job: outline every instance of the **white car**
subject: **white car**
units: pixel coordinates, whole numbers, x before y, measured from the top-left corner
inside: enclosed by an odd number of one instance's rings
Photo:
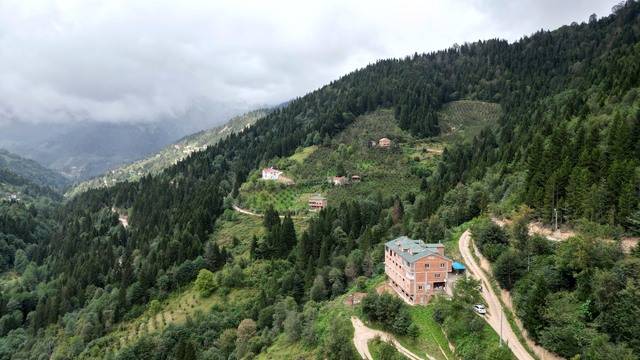
[[[482,304],[477,304],[473,306],[474,311],[479,314],[482,315],[486,314],[487,311],[485,306]]]

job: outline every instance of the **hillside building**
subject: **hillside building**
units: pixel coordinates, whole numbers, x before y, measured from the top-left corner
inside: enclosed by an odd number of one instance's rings
[[[319,211],[327,207],[327,199],[321,195],[319,194],[315,194],[310,197],[308,202],[309,208],[312,211]]]
[[[341,186],[346,185],[349,183],[349,179],[347,177],[343,176],[335,176],[329,178],[329,182],[333,184],[335,186]]]
[[[262,179],[265,180],[278,180],[283,173],[282,171],[272,168],[274,167],[268,167],[270,168],[266,168],[262,169]]]
[[[406,302],[412,305],[428,303],[431,297],[437,292],[443,292],[447,286],[447,278],[452,269],[452,260],[444,256],[444,244],[427,244],[420,240],[414,240],[403,236],[385,243],[385,272],[389,279],[389,284],[400,296]]]
[[[391,145],[391,140],[385,137],[383,138],[381,138],[378,142],[378,147],[383,148],[389,148]]]

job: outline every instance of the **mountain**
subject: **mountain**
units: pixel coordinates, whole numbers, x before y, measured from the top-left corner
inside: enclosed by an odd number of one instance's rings
[[[201,151],[216,143],[228,135],[241,131],[266,115],[269,110],[255,110],[233,118],[228,122],[223,125],[210,129],[201,131],[183,138],[176,142],[165,147],[157,153],[150,155],[145,158],[109,171],[103,175],[83,182],[73,187],[66,195],[72,196],[90,189],[113,185],[116,183],[126,181],[135,181],[149,174],[156,174],[182,160],[195,151]]]
[[[64,123],[28,123],[16,121],[0,127],[0,147],[34,160],[63,174],[74,181],[81,181],[97,176],[128,163],[142,159],[189,134],[218,125],[232,116],[247,111],[248,106],[241,104],[220,104],[201,101],[194,104],[185,111],[149,121],[134,120],[119,122],[100,122],[89,119],[82,121],[72,121]]]
[[[42,187],[51,187],[61,192],[69,183],[69,180],[57,172],[44,167],[35,161],[28,159],[26,159],[2,149],[0,149],[0,168],[8,170]]]
[[[20,245],[0,282],[0,358],[117,359],[158,358],[192,359],[293,358],[356,359],[363,340],[356,333],[366,326],[392,333],[404,349],[438,359],[528,359],[530,353],[578,359],[635,359],[639,358],[640,248],[624,249],[618,239],[635,234],[640,214],[640,2],[629,1],[616,7],[609,17],[529,35],[514,43],[493,39],[399,59],[382,60],[348,74],[267,114],[252,126],[191,155],[155,176],[84,192],[57,207],[54,230],[33,241],[11,241]],[[442,244],[446,256],[469,265],[475,261],[466,251],[488,260],[483,270],[456,279],[452,296],[436,292],[427,305],[406,306],[385,281],[385,244],[401,235]],[[555,242],[527,231],[531,220],[574,227],[578,236]],[[490,293],[508,291],[512,302],[490,301],[488,317],[472,312]],[[504,326],[516,334],[501,347],[494,322],[498,306],[505,312]],[[261,168],[279,167],[291,181],[274,182],[259,180]],[[328,176],[361,176],[361,180],[342,187],[328,183]],[[311,195],[328,203],[320,212],[308,209]],[[373,340],[370,350],[396,356],[393,350]],[[506,230],[491,220],[496,217],[511,217]],[[384,136],[392,142],[387,148],[375,145]],[[512,351],[517,341],[523,351]]]

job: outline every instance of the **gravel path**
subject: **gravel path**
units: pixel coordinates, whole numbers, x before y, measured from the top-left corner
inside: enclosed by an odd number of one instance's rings
[[[425,359],[416,355],[404,347],[390,334],[386,332],[369,328],[358,318],[352,315],[351,320],[354,330],[354,338],[353,340],[356,348],[362,359],[373,359],[368,347],[368,342],[378,336],[384,341],[392,344],[403,355],[412,360],[423,360]],[[428,355],[426,357],[430,360],[436,360],[436,359]]]

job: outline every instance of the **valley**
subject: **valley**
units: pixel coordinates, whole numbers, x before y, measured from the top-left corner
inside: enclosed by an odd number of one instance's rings
[[[626,241],[640,236],[640,36],[640,2],[621,3],[610,16],[538,32],[514,42],[496,39],[453,46],[449,49],[372,63],[274,109],[252,111],[225,124],[187,137],[153,155],[69,188],[63,198],[63,181],[27,160],[0,154],[0,359],[177,359],[333,359],[525,360],[538,359],[631,360],[640,358],[640,246]],[[547,231],[556,222],[563,232]]]

